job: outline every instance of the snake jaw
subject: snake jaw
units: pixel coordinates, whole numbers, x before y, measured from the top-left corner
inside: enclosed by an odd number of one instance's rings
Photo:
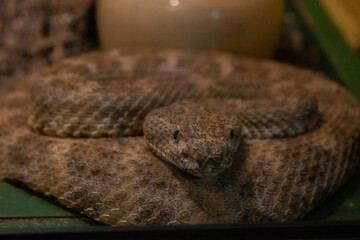
[[[219,159],[212,158],[208,160],[208,161],[202,169],[201,173],[201,177],[212,177],[217,175],[224,171],[227,168],[232,164],[232,158],[228,157],[224,157],[219,160]]]
[[[201,164],[204,166],[200,166],[196,159],[191,157],[186,158],[188,159],[183,159],[184,164],[181,169],[185,171],[186,172],[190,173],[195,176],[200,177],[212,177],[217,175],[223,171],[226,167],[226,166],[230,166],[232,164],[223,164],[222,162],[233,162],[226,159],[227,160],[215,158],[208,159],[208,160],[206,164]]]
[[[230,167],[233,161],[234,155],[234,151],[226,146],[218,147],[209,147],[217,144],[211,143],[205,146],[199,147],[194,147],[185,149],[182,153],[181,158],[176,160],[176,162],[181,163],[181,169],[195,176],[208,178],[209,177],[213,177],[219,174],[229,167]]]

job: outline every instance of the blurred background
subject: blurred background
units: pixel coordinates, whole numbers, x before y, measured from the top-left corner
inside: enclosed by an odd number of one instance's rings
[[[354,0],[203,0],[25,0],[0,0],[0,82],[13,81],[25,78],[30,73],[51,65],[62,59],[98,49],[127,48],[190,48],[219,50],[261,58],[270,58],[304,67],[324,73],[347,87],[360,98],[360,66],[358,54],[360,47],[360,0]],[[64,209],[33,192],[21,189],[7,183],[0,183],[0,228],[24,228],[34,226],[60,227],[73,226],[90,226],[98,224],[77,214]],[[304,219],[333,221],[344,220],[360,220],[360,203],[359,176],[323,205],[310,214]]]
[[[62,1],[58,0],[0,0],[0,77],[9,76],[18,76],[31,70],[36,70],[49,65],[63,58],[98,49],[145,47],[150,48],[162,48],[167,47],[208,49],[221,50],[260,57],[269,57],[314,69],[324,71],[335,79],[345,82],[356,92],[360,89],[352,79],[354,74],[360,74],[356,69],[360,66],[356,54],[360,47],[360,3],[356,0],[293,0],[289,1],[275,0],[155,0],[148,1],[136,0],[66,0]]]

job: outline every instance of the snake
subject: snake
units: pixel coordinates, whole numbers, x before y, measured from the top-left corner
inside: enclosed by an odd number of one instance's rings
[[[267,59],[259,59],[216,51],[177,49],[123,49],[119,50],[97,51],[64,60],[48,68],[33,74],[16,83],[1,82],[0,117],[0,178],[15,181],[56,200],[62,204],[91,218],[110,225],[187,224],[217,224],[251,222],[276,222],[293,221],[301,218],[338,189],[354,174],[358,165],[360,128],[360,106],[356,98],[346,89],[320,73]]]

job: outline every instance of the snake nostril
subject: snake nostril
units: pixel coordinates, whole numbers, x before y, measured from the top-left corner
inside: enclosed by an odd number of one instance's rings
[[[182,152],[182,156],[185,158],[188,158],[189,156],[186,152]]]

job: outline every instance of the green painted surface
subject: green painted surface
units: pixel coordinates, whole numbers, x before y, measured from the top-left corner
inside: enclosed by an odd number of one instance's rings
[[[83,216],[59,204],[52,199],[46,197],[33,191],[16,186],[6,182],[0,182],[0,230],[9,229],[22,229],[45,228],[70,228],[89,227],[99,225],[101,224]]]
[[[20,218],[18,219],[0,219],[0,230],[7,230],[36,229],[54,229],[75,228],[88,228],[92,225],[86,219],[78,218]]]
[[[28,191],[5,182],[0,182],[0,217],[5,218],[28,217],[75,217],[74,213],[73,213],[66,209],[38,195],[33,192]]]

